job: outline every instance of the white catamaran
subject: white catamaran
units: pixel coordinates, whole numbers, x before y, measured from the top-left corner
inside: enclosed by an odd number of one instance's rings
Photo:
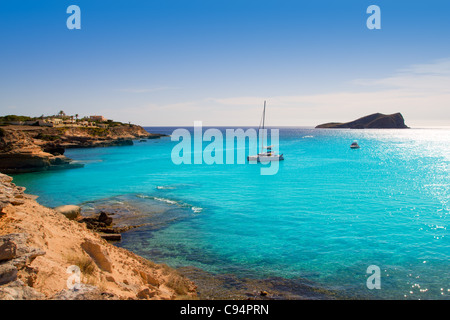
[[[251,155],[247,157],[248,162],[249,161],[266,162],[273,161],[277,161],[284,160],[283,154],[279,155],[274,153],[272,150],[273,146],[268,146],[264,147],[263,142],[264,144],[264,137],[265,121],[265,117],[266,101],[264,101],[264,106],[262,122],[262,126],[263,132],[262,130],[261,145],[261,151],[266,150],[266,152],[262,152],[256,155]]]

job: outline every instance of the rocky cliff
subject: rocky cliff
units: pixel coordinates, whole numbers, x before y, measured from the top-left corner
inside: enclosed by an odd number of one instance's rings
[[[164,135],[154,134],[149,134],[146,130],[139,126],[131,125],[124,125],[109,128],[89,127],[46,127],[24,126],[8,126],[0,127],[0,172],[7,173],[18,173],[82,167],[82,165],[74,162],[63,155],[66,148],[101,147],[119,145],[133,145],[133,139],[150,139],[159,138]]]
[[[55,210],[41,206],[30,196],[24,193],[24,188],[13,185],[11,177],[0,174],[0,300],[33,299],[156,299],[196,298],[196,288],[193,283],[168,266],[155,264],[122,248],[118,248],[107,242],[96,233],[86,228],[85,224],[70,220],[65,216]],[[78,290],[72,288],[76,285]]]
[[[316,126],[316,128],[339,128],[362,129],[398,129],[409,128],[404,124],[404,119],[401,113],[397,113],[389,115],[379,113],[375,113],[358,119],[350,122],[342,123],[327,123]]]
[[[142,127],[134,125],[124,125],[107,128],[89,127],[74,127],[52,128],[48,128],[43,132],[35,137],[35,138],[56,144],[65,148],[90,147],[98,147],[120,145],[132,145],[134,139],[153,139],[161,137],[165,135],[157,134],[150,134]]]

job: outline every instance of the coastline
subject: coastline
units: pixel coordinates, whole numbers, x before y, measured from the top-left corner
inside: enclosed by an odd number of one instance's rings
[[[25,188],[16,186],[8,175],[0,174],[0,188],[2,192],[0,222],[0,300],[28,299],[35,300],[83,300],[142,299],[165,300],[196,298],[196,285],[175,270],[163,264],[156,264],[125,249],[114,246],[103,239],[96,233],[88,229],[84,224],[71,220],[55,210],[43,206],[36,202],[33,197],[24,193]],[[72,266],[77,266],[80,271],[80,279],[71,284],[79,283],[79,290],[72,290],[69,286],[70,277],[74,276],[67,269]]]
[[[81,159],[86,159],[82,156],[87,152],[89,160],[93,155],[99,159],[106,160],[104,164],[97,163],[89,166],[81,170],[68,170],[63,172],[53,173],[42,173],[27,175],[19,175],[15,176],[19,185],[23,185],[29,187],[29,192],[41,195],[40,190],[44,191],[40,202],[49,206],[53,206],[53,203],[57,204],[72,203],[78,204],[89,201],[89,197],[93,199],[104,199],[109,197],[118,196],[117,192],[123,195],[136,194],[140,194],[142,198],[153,198],[158,197],[160,202],[173,203],[179,206],[187,205],[199,207],[204,212],[197,215],[199,219],[188,219],[184,222],[171,224],[168,228],[169,232],[178,231],[181,236],[177,236],[170,239],[164,236],[169,234],[163,229],[157,229],[154,234],[152,230],[148,234],[146,227],[139,229],[127,231],[124,235],[124,239],[130,244],[133,242],[137,244],[135,249],[135,246],[124,247],[150,260],[161,263],[166,262],[172,266],[189,266],[192,260],[192,265],[202,268],[204,270],[194,271],[186,271],[183,267],[180,271],[198,286],[197,294],[199,299],[219,299],[227,296],[225,292],[219,292],[223,290],[222,286],[228,289],[232,300],[237,296],[241,299],[277,299],[282,296],[282,299],[297,299],[288,293],[277,294],[273,288],[267,287],[273,282],[280,286],[284,284],[278,279],[250,279],[254,283],[258,283],[257,289],[250,288],[246,279],[238,279],[230,274],[235,273],[235,270],[243,277],[250,276],[258,276],[245,271],[253,268],[250,265],[246,268],[241,268],[240,270],[227,267],[230,260],[226,259],[228,255],[223,255],[225,264],[221,263],[214,267],[210,268],[207,264],[213,258],[220,257],[213,254],[209,256],[205,255],[197,259],[197,254],[209,253],[206,251],[199,252],[202,247],[202,243],[192,242],[190,247],[185,247],[192,250],[185,250],[182,246],[185,240],[190,239],[188,235],[196,230],[207,231],[212,229],[201,228],[197,229],[197,222],[201,222],[219,212],[217,204],[218,199],[224,199],[217,196],[222,189],[223,183],[211,184],[216,189],[202,188],[206,192],[200,193],[196,193],[200,188],[195,184],[196,180],[192,179],[186,179],[190,184],[182,185],[178,185],[179,180],[175,173],[171,179],[164,169],[155,165],[151,167],[154,174],[151,178],[145,180],[143,175],[147,172],[148,165],[156,164],[155,159],[159,159],[161,154],[167,149],[163,147],[168,144],[157,141],[152,141],[148,143],[137,144],[132,148],[113,148],[109,150],[105,148],[99,148],[96,150],[73,150],[73,158],[77,160],[80,155],[82,155]],[[142,164],[125,173],[133,173],[129,179],[125,174],[113,179],[109,180],[109,176],[115,172],[118,164],[122,164],[124,159],[129,163],[135,160]],[[242,202],[240,198],[237,201],[229,202],[222,212],[222,219],[237,218],[233,213],[247,213],[246,208],[237,209]],[[337,289],[341,295],[347,295],[347,297],[340,297],[337,299],[352,299],[359,298],[355,295],[360,295],[361,291],[342,289]],[[336,146],[334,149],[346,149],[340,153],[344,155],[343,159],[354,158],[353,154],[345,151],[349,148],[345,143],[337,144],[330,141],[329,145]],[[239,237],[232,239],[233,233],[229,228],[223,231],[225,240],[238,241],[243,245],[239,246],[243,248],[248,248],[247,243],[241,243],[242,239]],[[310,145],[315,148],[316,146],[313,142],[315,138],[300,140],[306,146]],[[339,139],[343,141],[340,137],[348,138],[350,130],[344,130],[339,132]],[[328,129],[315,130],[316,134],[316,139],[320,135],[327,135]],[[103,154],[108,154],[111,150],[115,157],[116,152],[122,156],[117,158],[103,157]],[[405,141],[414,130],[409,131],[401,131],[407,136],[397,140],[400,141]],[[309,173],[311,178],[317,178],[316,171],[312,170],[310,171],[304,170],[305,173]],[[112,186],[104,191],[96,193],[95,191],[104,185]],[[80,187],[88,189],[73,196],[69,196],[72,192],[76,193],[77,188],[80,189]],[[398,294],[399,290],[386,297],[388,298],[404,297]],[[394,154],[397,149],[396,141],[389,140],[389,145],[393,146]],[[298,137],[310,137],[308,132],[299,131]],[[365,271],[364,266],[358,270],[362,273],[360,283],[364,283],[364,273]],[[276,272],[260,274],[261,277],[270,277],[277,274]],[[144,186],[127,188],[129,185],[133,186],[133,180]],[[439,236],[445,232],[437,228],[433,235]],[[186,211],[187,215],[192,215],[195,213],[189,206]],[[266,291],[270,294],[267,296],[259,296],[259,291]],[[305,227],[312,228],[318,224],[304,223]],[[106,174],[100,174],[97,176],[96,172],[102,170],[106,168]],[[264,237],[263,245],[274,247],[270,242],[266,242]],[[360,298],[364,299],[375,299],[369,294]],[[392,188],[392,190],[405,190],[402,184],[399,184],[398,189]],[[379,144],[384,148],[388,139],[381,139],[383,143]],[[296,283],[296,278],[293,282],[286,281],[292,288]],[[310,276],[306,271],[306,278],[311,279],[316,279],[314,275]],[[48,185],[46,177],[52,177],[52,183]],[[384,136],[390,136],[389,132],[379,131]],[[228,241],[222,241],[224,249],[228,244]],[[391,207],[395,209],[399,207],[394,202]],[[191,252],[194,254],[191,259],[186,259]],[[173,240],[173,246],[170,242],[164,242],[165,239]],[[332,283],[330,288],[340,288]],[[139,162],[140,158],[140,153],[145,161]],[[248,216],[250,216],[254,210],[248,210]],[[234,223],[233,232],[235,227],[239,228],[239,224]],[[385,183],[390,186],[390,180],[386,179]],[[283,267],[288,268],[293,264],[287,264]],[[155,156],[152,158],[147,158],[147,154]],[[61,194],[61,200],[56,200],[59,194]],[[364,148],[364,152],[370,152],[371,150]],[[238,294],[231,296],[232,290]],[[139,246],[143,249],[148,246],[148,251],[142,250]],[[270,216],[264,215],[264,219],[270,218]],[[233,234],[239,236],[239,230]],[[386,298],[381,295],[374,298]],[[352,269],[353,274],[356,274],[356,269]],[[209,184],[202,184],[202,186],[212,186]],[[208,228],[215,227],[209,223]],[[264,264],[253,264],[256,267]],[[287,202],[279,201],[280,205]],[[259,246],[256,251],[261,253]],[[371,136],[373,131],[367,131]],[[207,271],[214,272],[207,275]],[[307,300],[314,297],[307,296]],[[420,145],[426,142],[421,140]],[[328,170],[332,173],[337,170]],[[217,290],[209,290],[212,288],[217,288]],[[308,209],[306,205],[302,209]],[[316,229],[322,231],[322,227]],[[137,238],[135,234],[141,234]],[[222,272],[229,274],[224,276]],[[369,146],[368,140],[365,145]],[[53,195],[49,198],[47,194]],[[360,130],[357,133],[363,134]],[[165,141],[167,139],[162,139],[161,142]],[[86,181],[93,181],[87,184]],[[164,251],[167,247],[170,250]],[[315,154],[312,150],[310,154]],[[436,225],[441,225],[438,221]],[[223,252],[219,250],[213,252]],[[333,261],[339,262],[335,258]],[[224,270],[220,270],[222,265]],[[423,269],[419,269],[419,274]],[[206,245],[211,242],[205,242]],[[422,261],[419,261],[422,267]],[[445,174],[441,177],[445,178]],[[78,184],[74,184],[77,180]],[[195,261],[199,261],[198,265]],[[394,187],[398,185],[391,185]],[[183,250],[176,250],[180,248]]]
[[[195,285],[175,270],[163,264],[156,264],[125,249],[117,247],[105,240],[109,236],[98,232],[84,221],[78,221],[69,215],[65,216],[61,211],[43,206],[36,201],[37,196],[25,194],[25,188],[17,186],[12,182],[13,178],[3,173],[11,174],[77,168],[84,166],[63,155],[66,148],[88,148],[133,145],[133,139],[157,139],[166,135],[149,133],[140,126],[124,125],[107,129],[62,127],[56,128],[8,125],[0,128],[0,193],[0,300],[30,299],[34,300],[49,299],[79,300],[128,299],[151,299],[164,300],[196,298]],[[81,288],[75,291],[68,288],[67,280],[69,276],[67,268],[75,265],[81,269]],[[123,227],[115,231],[113,237],[130,228]]]
[[[214,273],[201,268],[188,265],[173,267],[188,279],[194,282],[197,288],[197,295],[199,300],[324,300],[347,299],[343,294],[326,289],[313,282],[303,278],[288,279],[279,277],[264,278],[238,275],[230,273]],[[113,227],[122,228],[129,228],[123,232],[125,240],[114,243],[119,246],[127,249],[151,260],[156,259],[160,262],[164,260],[164,255],[153,256],[152,252],[154,248],[150,247],[138,245],[135,238],[129,233],[143,233],[152,239],[152,234],[170,226],[175,223],[192,218],[188,213],[173,214],[171,207],[181,207],[186,212],[190,212],[193,207],[185,203],[154,197],[137,194],[133,195],[114,196],[109,198],[90,201],[80,204],[83,217],[92,218],[104,214],[111,218]],[[135,240],[136,246],[130,246],[130,237]],[[136,202],[145,200],[145,206]],[[165,212],[162,207],[168,208]],[[198,251],[197,255],[202,255]]]
[[[16,186],[8,175],[0,174],[0,189],[4,195],[1,199],[2,206],[0,216],[0,244],[9,243],[19,248],[16,237],[20,238],[20,251],[29,254],[25,257],[18,255],[4,260],[1,254],[6,250],[0,250],[0,300],[30,299],[35,300],[116,300],[131,299],[172,300],[176,299],[189,300],[193,299],[208,300],[332,300],[340,298],[337,293],[322,289],[303,279],[285,279],[279,278],[261,279],[241,278],[232,274],[213,274],[199,268],[187,266],[178,268],[171,268],[164,264],[156,264],[133,252],[105,240],[101,232],[92,229],[85,223],[87,218],[96,216],[95,210],[86,215],[72,216],[68,217],[57,210],[40,205],[35,196],[24,193],[25,188]],[[132,222],[140,221],[139,213],[128,216],[126,211],[119,214],[119,224],[109,223],[114,228],[122,229],[121,233],[142,226]],[[77,291],[67,289],[67,266],[78,265],[81,270],[81,289]],[[163,227],[171,221],[157,224],[156,228]],[[106,204],[101,201],[104,210]]]
[[[166,136],[163,134],[156,134],[147,132],[144,128],[136,125],[123,125],[105,128],[95,127],[47,127],[20,125],[8,125],[0,127],[0,172],[7,174],[27,173],[32,172],[78,168],[85,166],[73,160],[64,155],[66,149],[73,148],[88,148],[118,146],[128,146],[134,144],[133,140],[138,139],[156,139]]]
[[[321,288],[313,283],[301,278],[295,279],[288,279],[276,277],[270,278],[242,278],[232,274],[213,274],[201,269],[193,267],[181,267],[176,270],[195,283],[197,287],[197,295],[200,300],[334,300],[351,299],[336,292]]]

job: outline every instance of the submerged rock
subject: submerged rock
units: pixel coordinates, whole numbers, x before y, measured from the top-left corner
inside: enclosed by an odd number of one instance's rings
[[[105,212],[101,212],[98,218],[98,221],[105,224],[106,226],[110,226],[112,224],[113,220],[112,218],[108,216]]]
[[[81,223],[85,223],[87,228],[95,231],[104,239],[108,241],[121,241],[122,239],[121,233],[125,232],[129,230],[140,226],[141,225],[133,226],[124,226],[122,227],[112,226],[113,222],[113,218],[111,218],[105,211],[101,211],[98,217],[86,217],[77,221]]]
[[[104,239],[108,241],[113,241],[115,242],[123,240],[121,234],[117,233],[99,233],[100,236]]]
[[[198,287],[198,291],[199,299],[204,300],[332,300],[340,298],[336,292],[323,289],[317,284],[302,278],[290,279],[275,277],[259,279],[241,277],[231,274],[217,274],[208,272],[195,267],[182,267],[177,270],[193,281]]]

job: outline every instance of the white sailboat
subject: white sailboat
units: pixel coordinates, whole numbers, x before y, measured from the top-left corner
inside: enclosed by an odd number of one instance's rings
[[[262,122],[262,129],[261,148],[262,152],[256,155],[249,155],[247,158],[248,161],[266,162],[273,161],[277,161],[284,160],[283,154],[279,155],[274,153],[272,150],[273,146],[263,146],[264,140],[265,118],[266,101],[264,101],[263,117]],[[262,150],[266,150],[265,152]]]

